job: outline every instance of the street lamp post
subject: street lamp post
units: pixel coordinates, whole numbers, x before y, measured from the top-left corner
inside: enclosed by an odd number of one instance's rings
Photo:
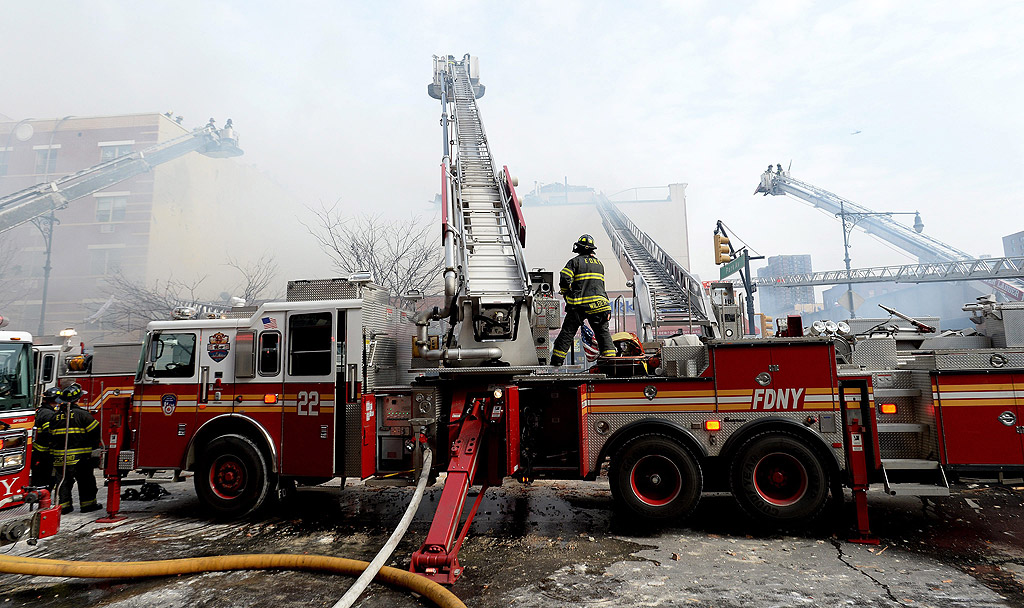
[[[45,262],[38,334],[43,335],[45,323],[48,290],[51,268],[51,257],[53,241],[53,232],[55,224],[59,223],[55,216],[55,210],[51,210],[47,218],[38,218],[34,222],[43,235],[46,243]],[[43,183],[48,182],[50,177],[51,156],[53,152],[52,146],[57,131],[61,124],[74,116],[69,115],[57,120],[50,134],[49,145],[47,149],[47,156]]]
[[[924,227],[923,222],[918,211],[912,212],[846,212],[843,200],[840,200],[840,212],[835,215],[841,219],[843,230],[844,258],[847,280],[847,291],[845,295],[850,310],[851,318],[856,318],[854,307],[851,277],[851,259],[849,253],[849,237],[857,223],[864,218],[873,216],[914,215],[915,219],[913,227],[917,233],[921,233]]]

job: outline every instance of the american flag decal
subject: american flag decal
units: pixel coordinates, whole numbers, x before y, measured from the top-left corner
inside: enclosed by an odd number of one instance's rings
[[[263,317],[261,320],[263,324],[263,329],[277,329],[278,327],[277,323],[275,318],[270,317]]]

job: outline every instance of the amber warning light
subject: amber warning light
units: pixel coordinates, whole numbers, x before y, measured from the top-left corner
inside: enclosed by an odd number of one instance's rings
[[[704,426],[706,431],[719,431],[721,428],[721,422],[717,420],[706,420]]]
[[[892,403],[883,403],[880,407],[881,413],[886,414],[894,414],[897,412],[897,408],[896,404]]]
[[[264,401],[265,404],[276,404],[278,400],[277,394],[265,394]]]

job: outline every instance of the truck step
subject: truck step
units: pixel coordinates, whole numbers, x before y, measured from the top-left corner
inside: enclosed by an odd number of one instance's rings
[[[890,470],[934,470],[939,468],[939,462],[925,459],[882,459],[883,468]]]
[[[905,483],[890,483],[886,487],[872,486],[868,491],[873,494],[880,493],[895,496],[949,496],[950,492],[949,488],[944,486],[929,484]]]

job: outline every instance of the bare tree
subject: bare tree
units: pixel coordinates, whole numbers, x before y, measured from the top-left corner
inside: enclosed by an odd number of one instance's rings
[[[126,333],[133,333],[143,330],[149,321],[169,319],[172,310],[179,306],[197,306],[203,304],[198,295],[198,291],[206,276],[198,277],[191,280],[182,280],[171,278],[163,281],[155,280],[151,287],[132,279],[119,272],[107,278],[109,289],[109,299],[87,320],[94,321],[102,319],[109,326]]]
[[[390,290],[392,299],[397,304],[409,290],[418,290],[428,297],[440,293],[440,277],[444,264],[436,223],[415,217],[405,220],[388,220],[377,214],[345,217],[336,203],[329,207],[323,205],[318,209],[311,209],[315,217],[313,225],[304,225],[326,254],[331,258],[335,268],[344,273],[370,271],[374,281]]]
[[[229,256],[227,260],[226,265],[238,271],[243,277],[242,283],[236,288],[244,299],[247,305],[255,305],[267,299],[266,294],[267,290],[276,279],[280,268],[269,252],[264,252],[255,262],[243,263],[237,259]]]

